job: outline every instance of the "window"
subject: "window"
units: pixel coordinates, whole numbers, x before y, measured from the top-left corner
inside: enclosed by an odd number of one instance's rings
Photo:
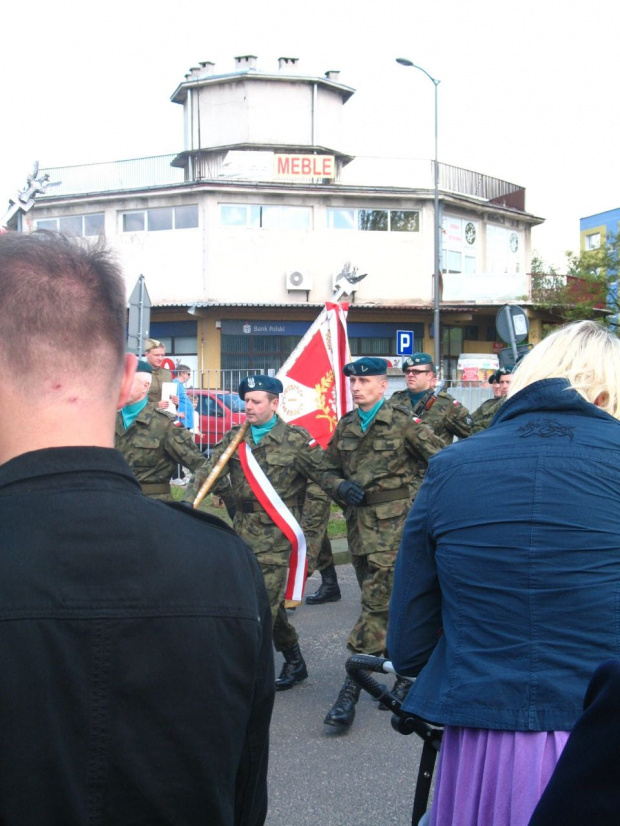
[[[419,232],[419,212],[403,210],[381,210],[330,208],[327,212],[327,225],[329,229],[344,229],[364,231]]]
[[[221,369],[232,369],[255,370],[265,372],[270,369],[279,370],[302,337],[300,336],[221,335]]]
[[[122,232],[138,232],[147,231],[151,232],[195,228],[199,227],[198,216],[198,205],[194,204],[174,207],[158,207],[141,210],[130,211],[121,213],[122,219]]]
[[[349,337],[350,352],[352,357],[369,356],[388,356],[394,352],[394,341],[393,337]]]
[[[586,235],[585,242],[585,246],[586,250],[592,250],[600,248],[601,238],[601,233],[597,232]]]
[[[55,231],[76,236],[88,237],[104,235],[104,213],[92,213],[94,214],[61,216],[52,218],[42,219],[36,221],[36,228],[42,230],[48,230]]]
[[[273,205],[238,205],[220,204],[220,222],[223,226],[234,227],[245,227],[266,229],[305,230],[311,229],[312,208],[303,206]]]

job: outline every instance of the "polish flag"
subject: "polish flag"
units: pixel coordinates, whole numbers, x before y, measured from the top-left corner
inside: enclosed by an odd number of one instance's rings
[[[325,307],[277,374],[283,385],[278,412],[284,421],[305,427],[322,447],[326,447],[334,432],[338,421],[344,414],[353,409],[353,402],[348,381],[342,373],[343,366],[351,360],[348,343],[346,318],[349,304],[327,302]]]

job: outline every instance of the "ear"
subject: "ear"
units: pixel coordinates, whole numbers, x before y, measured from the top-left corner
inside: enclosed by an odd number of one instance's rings
[[[609,400],[609,395],[607,391],[602,391],[594,400],[594,405],[598,407],[603,408],[608,404]]]
[[[125,406],[131,390],[134,376],[136,371],[138,360],[136,356],[132,354],[126,354],[125,359],[122,382],[117,403],[117,410],[119,410]]]

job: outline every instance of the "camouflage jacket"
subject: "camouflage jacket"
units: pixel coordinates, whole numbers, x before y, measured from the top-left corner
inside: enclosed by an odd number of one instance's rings
[[[155,405],[148,403],[125,431],[121,413],[117,414],[115,429],[115,446],[123,455],[140,484],[167,484],[172,476],[176,476],[178,463],[195,472],[205,464],[205,458],[195,445],[192,433],[185,428],[174,426],[174,416],[164,410],[158,410]]]
[[[365,554],[385,551],[396,552],[405,519],[415,495],[422,481],[429,459],[444,446],[441,440],[434,435],[431,429],[413,419],[406,409],[386,403],[381,406],[366,433],[362,432],[359,415],[356,410],[343,416],[323,456],[319,483],[337,499],[337,488],[343,480],[355,480],[365,491],[371,502],[354,508],[345,506],[349,546],[354,554]],[[384,497],[389,501],[372,502]],[[391,492],[399,498],[389,499]]]
[[[330,500],[317,486],[308,484],[312,480],[316,480],[323,451],[306,430],[278,419],[274,428],[255,445],[249,428],[244,438],[258,463],[279,495],[300,525],[306,538],[309,560],[317,557],[329,516]],[[236,508],[233,524],[236,531],[260,558],[262,564],[282,564],[284,554],[287,559],[291,546],[289,541],[258,502],[243,471],[237,450],[227,463],[213,490]],[[234,426],[215,447],[208,463],[192,480],[184,497],[189,503],[193,500],[209,472],[240,428]]]
[[[148,394],[148,401],[152,403],[156,403],[162,399],[162,384],[165,382],[172,382],[172,375],[170,371],[165,368],[161,367],[158,369],[153,368],[151,383]]]
[[[446,446],[452,443],[455,436],[461,439],[470,435],[472,431],[473,421],[468,409],[446,392],[440,391],[430,408],[422,410],[418,415],[422,422],[431,428],[435,434]],[[403,406],[413,411],[414,407],[407,389],[393,393],[389,401],[391,405]]]
[[[493,418],[505,400],[505,397],[487,399],[473,412],[472,417],[473,423],[472,434],[477,433],[489,427]]]

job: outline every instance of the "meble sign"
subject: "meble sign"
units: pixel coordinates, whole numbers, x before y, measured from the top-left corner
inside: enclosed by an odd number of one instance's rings
[[[331,155],[280,154],[274,154],[274,174],[276,178],[294,180],[299,180],[317,178],[335,179],[335,157]]]

